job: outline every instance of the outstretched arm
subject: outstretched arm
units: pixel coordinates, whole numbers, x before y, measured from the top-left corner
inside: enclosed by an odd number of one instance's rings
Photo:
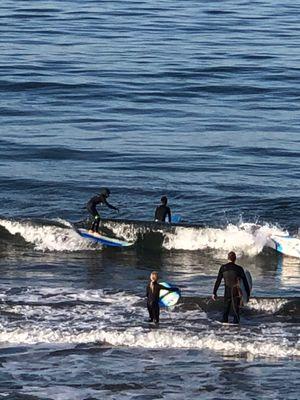
[[[108,208],[113,209],[117,211],[118,211],[120,210],[116,207],[107,202],[106,198],[105,200],[104,198],[104,203]]]

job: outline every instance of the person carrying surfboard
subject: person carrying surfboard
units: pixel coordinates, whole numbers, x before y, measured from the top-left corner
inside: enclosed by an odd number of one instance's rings
[[[160,323],[159,322],[160,309],[159,302],[160,294],[160,290],[166,290],[170,292],[179,292],[179,288],[168,288],[158,283],[158,274],[156,271],[152,271],[150,275],[150,279],[146,289],[147,304],[147,308],[149,313],[149,318],[148,322],[153,322],[156,324]]]
[[[162,196],[161,199],[161,205],[157,206],[155,212],[155,218],[154,216],[155,222],[166,222],[166,218],[168,217],[168,222],[171,223],[171,212],[170,208],[167,205],[168,200],[166,196]]]
[[[89,200],[86,207],[88,211],[92,216],[93,217],[93,221],[90,230],[92,232],[98,232],[100,221],[100,216],[97,210],[96,206],[99,204],[103,204],[107,206],[108,208],[113,209],[119,212],[118,208],[108,203],[107,198],[108,198],[110,194],[110,190],[107,188],[102,188],[101,190],[100,188],[100,193],[93,197]]]
[[[227,323],[231,307],[233,308],[234,316],[233,323],[238,324],[240,321],[241,293],[239,285],[239,281],[242,280],[249,299],[250,295],[250,288],[243,268],[235,264],[236,258],[236,253],[232,251],[228,253],[228,263],[220,267],[218,275],[214,286],[212,298],[215,301],[217,297],[217,292],[221,282],[223,278],[225,283],[224,300],[224,306],[223,317],[221,322]]]

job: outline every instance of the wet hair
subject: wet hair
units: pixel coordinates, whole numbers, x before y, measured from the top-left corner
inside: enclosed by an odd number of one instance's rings
[[[158,272],[154,271],[152,271],[150,275],[150,277],[153,275],[157,276],[156,277],[155,281],[159,280],[158,279]]]
[[[167,204],[168,200],[166,196],[162,196],[161,198],[161,202],[165,205]]]
[[[236,253],[232,251],[228,253],[228,260],[232,261],[230,262],[235,262],[236,260]]]

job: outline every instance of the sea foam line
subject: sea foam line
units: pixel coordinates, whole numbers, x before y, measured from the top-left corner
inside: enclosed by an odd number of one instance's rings
[[[273,357],[277,358],[292,357],[300,357],[300,349],[287,344],[287,339],[283,337],[281,342],[277,343],[271,340],[261,339],[256,340],[240,337],[236,339],[231,335],[230,341],[226,337],[219,338],[213,333],[207,334],[203,333],[197,334],[190,334],[163,329],[146,331],[139,326],[138,328],[130,328],[125,331],[111,330],[94,330],[87,332],[65,331],[49,329],[40,330],[38,329],[33,329],[29,331],[19,328],[12,331],[6,331],[1,328],[0,337],[0,342],[12,344],[27,344],[48,343],[71,344],[98,342],[104,342],[113,346],[139,347],[147,349],[155,348],[164,349],[206,349],[222,353],[233,355],[248,354],[254,357]]]

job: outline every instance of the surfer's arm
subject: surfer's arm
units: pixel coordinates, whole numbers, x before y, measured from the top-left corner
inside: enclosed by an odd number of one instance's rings
[[[158,284],[159,290],[165,290],[171,292],[179,292],[179,288],[175,287],[171,288],[173,287],[168,288],[162,285]]]
[[[157,206],[155,210],[154,221],[157,221],[158,219],[158,214],[157,216],[158,211],[158,207]]]
[[[171,212],[169,207],[168,210],[167,214],[168,218],[168,222],[171,223]]]
[[[221,267],[218,274],[214,287],[213,292],[213,296],[217,297],[217,293],[219,286],[220,286],[223,275],[223,271],[222,267]]]
[[[113,209],[117,211],[118,211],[120,210],[116,207],[107,202],[106,198],[105,200],[104,198],[104,203],[108,208]]]

